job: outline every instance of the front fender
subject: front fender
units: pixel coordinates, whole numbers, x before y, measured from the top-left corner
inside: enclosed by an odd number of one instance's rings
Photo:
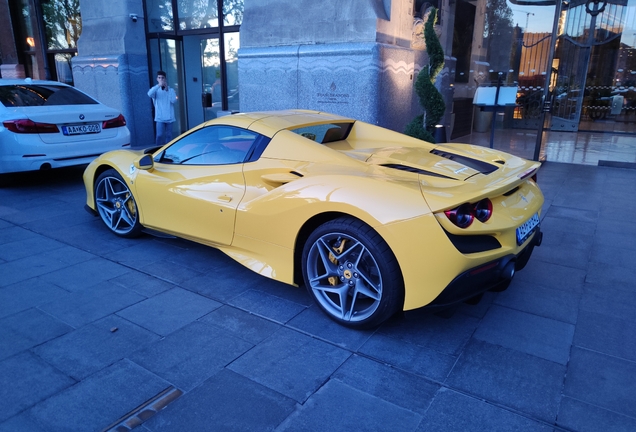
[[[115,169],[122,177],[127,184],[131,191],[135,194],[135,187],[134,180],[136,176],[136,169],[130,169],[134,167],[133,162],[144,154],[144,150],[118,150],[103,154],[91,162],[86,168],[83,174],[83,180],[86,192],[86,205],[91,209],[96,210],[94,192],[95,182],[98,176],[107,169]]]

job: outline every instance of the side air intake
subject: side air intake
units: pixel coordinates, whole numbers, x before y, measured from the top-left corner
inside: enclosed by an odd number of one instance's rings
[[[459,155],[452,153],[443,151],[438,149],[431,150],[431,154],[432,154],[451,160],[464,165],[477,171],[483,174],[489,174],[499,169],[499,167],[486,162],[470,158],[465,156]]]

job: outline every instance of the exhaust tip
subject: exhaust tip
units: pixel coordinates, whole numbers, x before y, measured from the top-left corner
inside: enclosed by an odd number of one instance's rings
[[[514,277],[515,271],[515,262],[516,261],[512,260],[506,264],[501,273],[501,279],[506,280],[510,280]]]
[[[499,280],[488,290],[494,292],[501,292],[506,290],[509,286],[514,276],[516,269],[516,260],[512,259],[505,264],[501,270]]]

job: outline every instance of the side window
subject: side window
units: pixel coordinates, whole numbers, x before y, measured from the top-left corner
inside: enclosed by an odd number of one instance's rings
[[[214,125],[206,127],[195,131],[185,136],[166,149],[157,162],[161,163],[195,165],[210,165],[233,164],[244,162],[248,153],[258,134],[235,127]]]

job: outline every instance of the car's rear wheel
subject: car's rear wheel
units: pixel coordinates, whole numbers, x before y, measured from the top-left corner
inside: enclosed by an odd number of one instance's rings
[[[119,173],[113,169],[109,169],[100,174],[95,183],[95,202],[100,217],[105,224],[111,231],[120,236],[129,238],[138,236],[141,232],[142,227],[139,221],[137,206],[132,193]]]
[[[378,325],[402,308],[404,293],[403,280],[396,258],[387,244],[371,227],[356,219],[345,217],[327,222],[317,228],[309,237],[303,249],[302,262],[303,275],[306,287],[318,305],[330,318],[343,325],[355,328],[370,328]]]

